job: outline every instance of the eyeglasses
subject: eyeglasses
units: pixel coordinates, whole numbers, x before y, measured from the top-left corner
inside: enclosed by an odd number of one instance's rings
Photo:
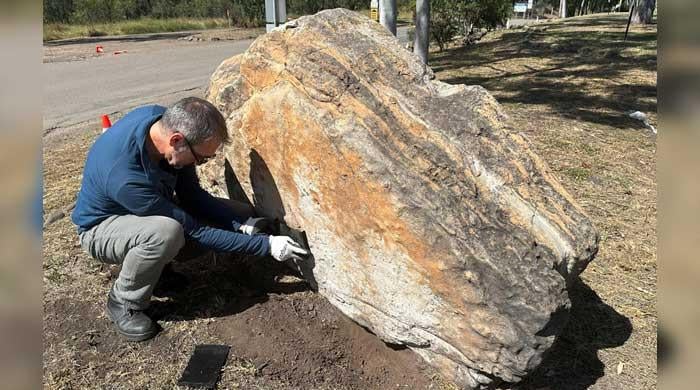
[[[217,155],[207,156],[202,156],[195,152],[191,145],[185,136],[183,134],[183,138],[191,153],[195,160],[196,165],[200,165],[205,163],[216,156]]]

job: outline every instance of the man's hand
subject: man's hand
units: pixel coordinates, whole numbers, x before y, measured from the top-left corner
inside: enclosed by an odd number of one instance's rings
[[[253,217],[247,219],[245,223],[238,228],[243,233],[249,235],[253,235],[261,232],[268,228],[270,224],[270,219],[262,217],[258,218],[251,218]]]
[[[297,244],[293,239],[287,236],[269,236],[269,241],[271,249],[271,255],[278,261],[283,262],[290,259],[302,260],[300,255],[304,256],[308,255],[308,252]]]

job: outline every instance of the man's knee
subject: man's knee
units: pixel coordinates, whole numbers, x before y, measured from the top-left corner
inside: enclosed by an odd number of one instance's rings
[[[171,260],[185,244],[185,239],[183,227],[179,222],[171,218],[170,217],[157,217],[156,240],[155,242],[164,256]]]

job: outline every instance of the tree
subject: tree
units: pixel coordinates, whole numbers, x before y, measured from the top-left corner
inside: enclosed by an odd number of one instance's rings
[[[620,0],[617,6],[613,8],[613,10],[618,12],[622,11],[623,3],[624,0]]]
[[[505,25],[507,17],[511,14],[512,0],[430,0],[428,16],[429,20],[429,28],[426,33],[429,38],[429,42],[437,44],[442,51],[458,34],[462,36],[465,42],[469,42],[475,28],[490,29]],[[416,32],[414,38],[414,52],[418,53],[419,37],[418,32],[420,23],[419,12],[417,8],[416,19]],[[420,3],[416,2],[418,8]]]
[[[653,15],[656,4],[656,0],[636,0],[632,14],[632,20],[631,18],[633,24],[651,24],[652,22]]]
[[[441,52],[446,46],[453,38],[459,30],[460,20],[459,21],[460,10],[453,0],[431,0],[430,11],[430,29],[429,33],[431,40],[437,44]]]
[[[532,15],[541,15],[552,14],[555,8],[554,6],[555,2],[558,6],[560,0],[536,0],[534,3]]]
[[[566,6],[567,8],[566,0],[560,0],[560,16],[561,18],[565,18],[567,17]]]
[[[414,51],[420,58],[423,63],[427,65],[428,59],[429,38],[430,24],[430,0],[416,0],[415,36],[414,45]]]
[[[71,17],[71,22],[90,24],[102,22],[110,22],[119,19],[116,14],[115,1],[109,0],[74,0],[74,11]]]
[[[383,26],[389,30],[395,37],[397,33],[396,23],[397,11],[397,7],[396,0],[380,0],[379,8],[380,22]]]
[[[476,1],[478,8],[478,17],[472,20],[471,23],[481,28],[493,29],[501,25],[505,25],[506,20],[510,14],[512,9],[512,3],[508,0],[480,0]],[[461,33],[466,35],[470,31],[462,31]],[[474,0],[469,1],[474,3]]]
[[[43,19],[45,23],[66,23],[70,21],[70,18],[73,11],[73,0],[43,0]]]

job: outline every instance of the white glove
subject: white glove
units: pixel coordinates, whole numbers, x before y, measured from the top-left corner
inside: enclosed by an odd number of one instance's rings
[[[264,217],[256,218],[251,217],[247,219],[245,223],[239,227],[239,231],[245,234],[249,235],[253,235],[259,233],[269,225],[270,221],[269,219]]]
[[[287,236],[269,236],[269,241],[271,249],[271,253],[272,257],[281,262],[291,259],[302,260],[300,255],[307,256],[308,252],[297,244],[293,239]]]

